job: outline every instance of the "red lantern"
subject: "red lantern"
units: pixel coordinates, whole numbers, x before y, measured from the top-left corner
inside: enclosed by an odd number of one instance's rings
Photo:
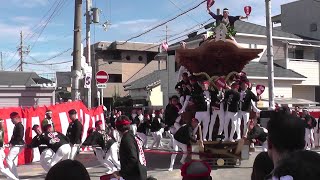
[[[207,9],[209,9],[215,2],[215,0],[207,0]]]
[[[244,11],[247,17],[248,16],[250,15],[252,10],[251,6],[246,6],[244,7]]]
[[[264,89],[265,91],[265,86],[263,85],[257,85],[256,88],[257,95],[260,96],[262,93],[263,95]]]
[[[161,46],[162,49],[166,51],[167,51],[169,47],[167,43],[165,42],[163,42]]]

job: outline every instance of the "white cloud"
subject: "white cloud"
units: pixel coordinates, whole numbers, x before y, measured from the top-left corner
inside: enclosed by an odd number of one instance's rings
[[[29,34],[31,31],[31,27],[29,26],[25,26],[13,25],[5,24],[0,22],[0,38],[3,43],[3,41],[8,42],[14,42],[18,40],[20,36],[20,35],[21,30],[24,34]]]
[[[32,17],[28,16],[14,16],[16,17],[12,17],[11,20],[14,22],[27,24],[28,23],[33,23],[38,20],[37,19],[37,18]]]
[[[40,6],[45,6],[50,2],[47,0],[13,0],[10,2],[16,6],[26,8],[32,8]]]
[[[138,28],[140,27],[141,29],[141,25],[144,26],[152,24],[156,22],[158,20],[156,19],[135,19],[137,20],[132,20],[119,22],[111,25],[111,28],[123,28],[128,27],[128,28],[132,27],[132,28],[136,27]]]

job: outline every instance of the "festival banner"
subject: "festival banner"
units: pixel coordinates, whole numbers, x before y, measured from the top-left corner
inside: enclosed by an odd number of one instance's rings
[[[4,145],[9,143],[13,133],[14,125],[11,121],[10,117],[10,113],[16,112],[20,115],[22,124],[23,124],[25,133],[24,139],[26,144],[30,144],[34,136],[36,136],[35,132],[32,131],[32,126],[36,124],[41,125],[41,122],[44,120],[46,111],[51,109],[52,113],[52,118],[54,123],[54,127],[56,131],[66,134],[70,121],[68,114],[68,110],[74,109],[78,112],[77,116],[79,120],[83,125],[83,129],[82,142],[86,139],[88,129],[95,126],[95,121],[102,120],[104,126],[105,124],[103,106],[100,106],[96,108],[89,109],[80,101],[73,102],[60,104],[50,106],[46,106],[34,108],[21,108],[17,107],[0,109],[0,118],[4,119]],[[18,165],[34,162],[39,160],[40,156],[39,152],[37,147],[33,149],[23,148],[25,149],[21,152],[16,160]],[[6,148],[4,153],[8,154],[10,148]],[[86,148],[81,150],[87,150]]]

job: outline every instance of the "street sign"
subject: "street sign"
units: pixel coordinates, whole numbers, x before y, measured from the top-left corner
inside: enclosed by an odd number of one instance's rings
[[[105,71],[98,71],[96,74],[96,78],[97,84],[103,84],[108,82],[109,78],[108,72],[107,74]]]
[[[107,87],[107,84],[97,84],[97,88],[102,89]]]
[[[85,79],[84,84],[84,88],[91,88],[91,81],[92,77],[91,73],[86,73],[85,77],[84,81]]]

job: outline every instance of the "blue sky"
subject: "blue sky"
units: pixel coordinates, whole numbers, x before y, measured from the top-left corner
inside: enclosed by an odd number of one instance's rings
[[[64,51],[73,46],[73,28],[74,6],[74,0],[64,0],[62,9],[57,13],[39,36],[41,28],[48,16],[53,11],[49,11],[58,0],[12,0],[10,1],[2,1],[0,8],[0,51],[4,52],[4,66],[5,70],[13,70],[17,68],[18,54],[14,55],[19,44],[19,34],[21,29],[25,35],[24,44],[32,47],[31,51],[24,61],[34,63],[37,61],[43,61]],[[105,22],[106,20],[110,21],[112,25],[108,31],[104,31],[101,24],[95,24],[95,37],[94,34],[94,27],[92,24],[92,41],[123,41],[183,12],[179,9],[186,10],[200,3],[203,0],[93,0],[93,6],[103,10],[100,19],[101,23]],[[247,5],[252,6],[253,11],[248,21],[263,25],[265,24],[265,9],[263,0],[216,0],[215,4],[212,8],[212,12],[217,8],[229,7],[231,15],[244,15],[243,7]],[[210,18],[206,11],[205,3],[196,9],[172,22],[168,23],[169,35],[183,34],[187,29],[203,22]],[[51,73],[57,71],[63,71],[70,70],[71,63],[60,65],[47,65],[43,66],[27,65],[24,67],[26,71],[35,71],[39,73]],[[165,26],[164,26],[132,41],[159,43],[165,36]],[[272,16],[280,13],[280,5],[295,0],[273,0]],[[52,63],[72,60],[71,51],[69,51],[60,56],[44,63]],[[83,33],[86,31],[83,23]],[[83,11],[85,7],[85,3],[83,3]],[[48,11],[51,12],[45,16]]]

